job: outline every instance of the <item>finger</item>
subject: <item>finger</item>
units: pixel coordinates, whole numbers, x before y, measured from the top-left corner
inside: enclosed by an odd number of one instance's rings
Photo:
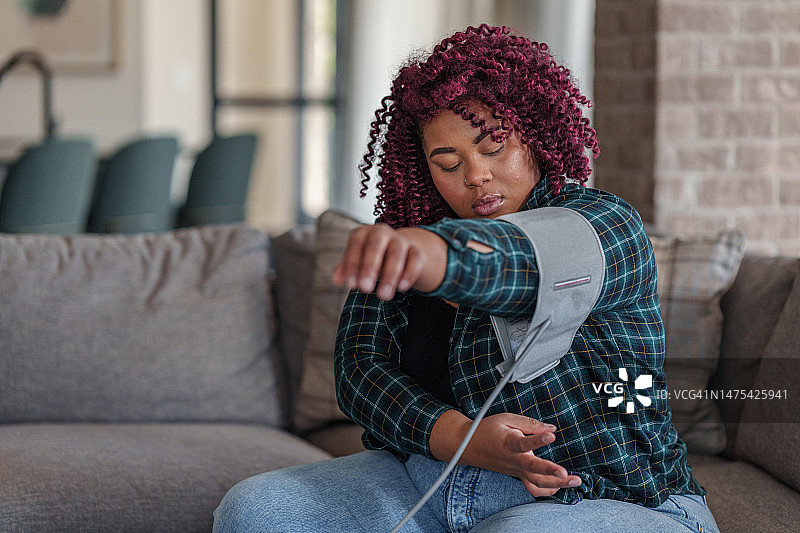
[[[575,487],[579,486],[583,482],[579,476],[568,476],[565,478],[554,476],[541,475],[537,474],[533,474],[526,477],[527,480],[539,487],[544,488],[554,488],[558,489],[562,488]]]
[[[396,240],[392,240],[388,245],[385,251],[383,262],[380,273],[380,282],[376,291],[379,298],[383,300],[389,300],[394,297],[395,291],[405,268],[409,249],[405,241]]]
[[[368,229],[365,225],[352,231],[349,236],[345,251],[339,264],[334,273],[337,279],[341,284],[345,284],[351,289],[356,289],[358,286],[358,274],[361,261],[362,250]]]
[[[550,496],[556,493],[560,489],[554,488],[542,488],[526,480],[523,480],[523,484],[528,491],[535,497],[543,497]]]
[[[340,261],[334,268],[332,274],[332,281],[335,285],[340,286],[345,285],[346,281],[347,281],[346,277],[344,273],[345,269],[344,265]]]
[[[538,475],[534,474],[527,477],[526,480],[540,488],[555,489],[567,488],[569,485],[567,480],[554,476]]]
[[[386,259],[385,255],[389,242],[389,235],[376,226],[367,235],[363,243],[357,277],[358,277],[358,288],[365,292],[371,292],[375,290],[376,285],[380,270]]]
[[[424,260],[423,255],[417,248],[411,247],[408,252],[404,269],[398,284],[398,289],[402,292],[409,290],[420,277],[422,275],[424,267]]]
[[[514,438],[511,446],[514,451],[521,453],[535,450],[544,446],[550,444],[556,440],[555,434],[551,431],[543,432],[525,436],[519,436]]]
[[[379,289],[379,297],[385,300],[391,299],[394,295],[395,290],[402,292],[408,291],[421,276],[424,268],[424,256],[416,247],[403,247],[404,258],[397,257],[397,261],[388,261],[384,263],[385,274],[381,274],[381,283]]]
[[[569,476],[567,471],[564,467],[553,462],[536,456],[532,452],[527,455],[525,463],[523,466],[524,470],[533,475],[539,475],[554,476],[563,479],[567,479]]]
[[[504,413],[504,423],[521,431],[527,435],[545,432],[553,432],[557,430],[556,426],[548,423],[545,423],[537,419],[516,414],[508,413]]]
[[[524,478],[540,487],[551,488],[564,488],[569,486],[569,479],[555,475],[533,474],[529,474]]]
[[[535,434],[545,432],[553,432],[557,430],[557,428],[554,424],[545,423],[537,419],[532,418],[528,417],[522,417],[525,419],[520,429],[526,434]]]

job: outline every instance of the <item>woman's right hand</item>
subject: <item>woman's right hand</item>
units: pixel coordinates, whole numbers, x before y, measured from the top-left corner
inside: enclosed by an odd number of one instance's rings
[[[385,224],[360,226],[352,231],[349,237],[346,249],[340,262],[334,269],[332,279],[336,285],[343,285],[366,292],[374,292],[381,300],[391,300],[395,295],[395,291],[405,292],[413,287],[424,292],[430,292],[439,287],[445,275],[447,263],[447,244],[443,239],[433,232],[420,228],[406,228],[394,229]]]
[[[459,462],[518,477],[532,495],[538,497],[551,495],[561,488],[578,486],[581,482],[580,477],[568,474],[565,468],[535,455],[534,450],[554,442],[556,427],[525,416],[508,413],[501,413],[483,418]],[[437,459],[447,461],[451,460],[473,421],[455,409],[442,414],[434,425],[430,439],[431,452]]]

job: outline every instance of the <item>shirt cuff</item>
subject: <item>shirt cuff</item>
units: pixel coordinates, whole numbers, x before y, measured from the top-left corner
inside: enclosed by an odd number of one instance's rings
[[[411,434],[408,441],[404,447],[404,451],[421,454],[429,458],[434,459],[430,447],[430,439],[434,425],[438,419],[443,413],[456,407],[445,404],[435,399],[432,399],[420,408],[415,420],[410,421],[412,428]]]
[[[467,303],[471,303],[478,297],[479,302],[485,295],[476,295],[475,281],[484,278],[486,272],[500,268],[509,254],[520,252],[509,248],[509,242],[517,242],[531,248],[527,255],[532,255],[532,248],[526,236],[514,225],[506,221],[486,219],[455,219],[445,218],[434,224],[420,227],[436,234],[448,244],[446,269],[444,279],[439,287],[426,295]],[[467,245],[471,240],[489,247],[494,251],[488,252],[481,252]]]

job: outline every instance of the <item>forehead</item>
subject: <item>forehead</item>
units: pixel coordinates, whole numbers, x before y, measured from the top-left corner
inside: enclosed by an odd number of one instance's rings
[[[471,120],[465,120],[461,114],[449,109],[441,110],[431,121],[422,123],[421,128],[423,143],[442,142],[455,139],[466,139],[472,142],[480,136],[480,128],[472,124]],[[492,117],[491,110],[481,103],[480,105],[470,105],[468,110],[476,114],[478,118],[484,120],[486,125],[493,128],[500,126],[501,121]]]

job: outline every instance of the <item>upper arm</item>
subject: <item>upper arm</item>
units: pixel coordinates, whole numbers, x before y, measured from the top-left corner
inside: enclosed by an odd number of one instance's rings
[[[448,261],[445,279],[437,290],[430,294],[460,303],[466,304],[499,316],[514,317],[532,315],[536,305],[540,278],[534,248],[523,231],[512,224],[499,220],[472,219],[466,220],[446,220],[427,227],[442,237],[448,243]],[[563,202],[558,205],[579,212],[591,225],[597,234],[606,264],[602,289],[593,311],[623,307],[637,300],[643,294],[655,291],[655,263],[651,244],[645,233],[641,219],[635,209],[619,198],[606,192],[593,195],[581,195]]]
[[[392,335],[389,324],[398,325],[403,320],[399,309],[393,310],[395,314],[382,312],[383,305],[374,294],[351,290],[343,310],[335,347],[335,369],[337,400],[342,410],[371,434],[398,451],[423,454],[430,457],[429,437],[436,420],[441,413],[451,408],[428,393],[398,366],[400,348]]]

